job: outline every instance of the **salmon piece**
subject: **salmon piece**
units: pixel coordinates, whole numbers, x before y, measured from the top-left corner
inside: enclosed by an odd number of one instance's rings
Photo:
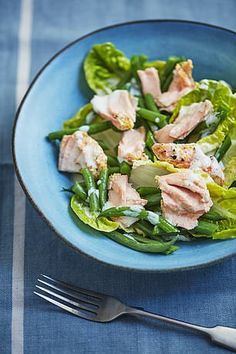
[[[172,112],[175,107],[177,102],[185,95],[191,91],[195,88],[195,84],[192,75],[192,71],[193,67],[192,60],[187,60],[187,61],[177,64],[173,73],[173,78],[171,82],[167,92],[163,93],[161,96],[157,97],[157,104],[165,110],[171,112]]]
[[[61,142],[60,148],[58,169],[61,171],[70,172],[74,173],[79,172],[82,168],[86,167],[94,174],[92,175],[98,176],[101,170],[107,167],[107,158],[99,144],[85,132],[78,131],[71,135],[64,136]]]
[[[136,120],[137,99],[131,95],[125,90],[114,90],[110,95],[101,96],[95,95],[91,101],[94,111],[105,119],[111,121],[114,126],[120,130],[125,130],[132,129]]]
[[[187,61],[177,64],[173,73],[173,78],[170,84],[168,91],[163,93],[161,92],[159,75],[157,70],[153,67],[142,70],[137,71],[139,78],[141,82],[142,90],[144,94],[150,93],[152,95],[158,106],[167,111],[172,112],[175,107],[177,102],[185,95],[194,89],[195,85],[194,81],[192,77],[192,73],[193,65],[191,60],[187,60]]]
[[[205,171],[208,172],[210,174],[213,179],[217,184],[222,185],[224,184],[225,178],[224,173],[221,167],[221,166],[217,160],[214,156],[210,156],[211,162],[211,163],[207,170]]]
[[[109,188],[107,206],[108,208],[112,207],[129,206],[144,206],[147,202],[147,200],[141,198],[139,194],[132,186],[128,181],[128,175],[115,174],[110,177],[109,181],[108,190]],[[121,223],[124,227],[128,227],[138,220],[136,218],[125,216],[123,217],[114,217],[113,220]]]
[[[195,84],[192,77],[192,73],[193,65],[192,60],[188,60],[183,62],[176,65],[173,75],[173,79],[171,83],[170,84],[168,91],[170,92],[177,91],[181,91],[187,88],[194,88]]]
[[[219,163],[214,156],[208,156],[204,154],[204,153],[198,145],[194,143],[188,144],[179,144],[169,143],[163,144],[157,143],[152,146],[152,149],[157,158],[162,161],[166,161],[170,163],[174,166],[178,168],[183,168],[187,169],[189,168],[194,170],[200,169],[210,174],[216,183],[223,185],[224,181],[224,174],[221,167]]]
[[[156,179],[161,190],[162,196],[161,208],[164,216],[171,224],[190,230],[197,226],[199,217],[210,210],[210,209],[213,204],[205,182],[200,176],[195,174],[191,171],[183,171],[163,176],[156,176]]]
[[[160,79],[159,78],[158,71],[153,67],[142,70],[138,70],[137,72],[141,83],[143,94],[148,94],[148,93],[152,95],[154,99],[157,99],[160,95],[161,97]]]
[[[213,112],[213,106],[210,100],[205,100],[204,102],[194,103],[188,106],[181,107],[180,111],[178,116],[173,123],[167,125],[161,129],[155,132],[155,136],[156,140],[160,143],[168,143],[172,142],[176,140],[183,139],[191,133],[200,122],[204,121],[207,117],[207,116]]]
[[[118,159],[121,163],[123,161],[132,162],[136,160],[146,160],[149,158],[144,154],[145,142],[145,128],[143,127],[138,128],[140,129],[132,129],[124,132],[118,146]]]

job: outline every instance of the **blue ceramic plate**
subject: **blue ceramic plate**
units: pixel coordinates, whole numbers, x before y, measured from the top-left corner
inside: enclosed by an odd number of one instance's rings
[[[236,252],[236,239],[232,240],[213,242],[205,240],[188,243],[181,243],[179,250],[173,254],[168,256],[139,253],[113,242],[104,235],[90,228],[79,222],[75,223],[68,212],[68,195],[60,192],[61,188],[71,185],[69,177],[57,171],[57,154],[54,148],[45,138],[50,131],[57,130],[61,127],[63,120],[73,115],[79,107],[85,104],[91,96],[83,76],[82,65],[84,57],[93,44],[111,41],[129,57],[133,54],[144,53],[148,55],[150,59],[164,59],[171,55],[184,56],[192,58],[195,65],[194,76],[196,80],[204,78],[222,79],[232,84],[236,84],[236,34],[228,30],[203,24],[190,22],[170,20],[155,20],[126,23],[109,27],[96,31],[77,40],[58,53],[47,63],[34,80],[18,110],[15,123],[13,144],[14,158],[18,177],[27,195],[36,208],[57,233],[63,239],[76,250],[108,264],[133,270],[154,271],[171,271],[205,265],[232,255]]]

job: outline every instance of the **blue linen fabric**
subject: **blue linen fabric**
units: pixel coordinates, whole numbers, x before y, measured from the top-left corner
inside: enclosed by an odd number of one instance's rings
[[[19,47],[26,44],[19,40],[22,12],[27,10],[30,21],[30,74],[31,79],[45,62],[57,51],[69,42],[97,28],[124,21],[155,18],[173,18],[193,20],[211,23],[236,30],[236,2],[232,0],[196,0],[139,0],[101,1],[89,0],[85,1],[41,0],[14,0],[7,2],[0,0],[0,42],[0,226],[0,354],[27,354],[80,354],[99,353],[112,354],[133,353],[138,354],[167,353],[227,353],[225,349],[211,345],[207,340],[194,334],[153,321],[124,317],[108,324],[101,324],[89,322],[64,312],[33,295],[33,291],[37,276],[42,272],[72,283],[116,296],[131,305],[139,306],[149,310],[195,323],[210,326],[218,324],[236,327],[236,281],[235,276],[236,262],[235,258],[201,269],[172,273],[155,274],[124,271],[101,264],[91,259],[76,253],[59,240],[38,215],[27,200],[24,215],[15,208],[14,201],[24,208],[25,202],[24,197],[16,194],[16,186],[10,148],[11,131],[16,107],[16,87],[19,83]],[[14,241],[17,236],[21,237],[21,244]],[[19,214],[25,217],[19,220]],[[14,249],[19,245],[22,249]]]

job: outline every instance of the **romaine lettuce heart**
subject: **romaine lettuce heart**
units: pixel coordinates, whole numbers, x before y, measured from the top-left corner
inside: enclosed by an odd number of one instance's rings
[[[84,69],[86,80],[90,88],[95,92],[100,95],[104,94],[108,94],[117,87],[118,84],[130,68],[130,62],[128,58],[119,50],[111,43],[104,43],[102,44],[98,44],[93,46],[86,57],[84,63]]]

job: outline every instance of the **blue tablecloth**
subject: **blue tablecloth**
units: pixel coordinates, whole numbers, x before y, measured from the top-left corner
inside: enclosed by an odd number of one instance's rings
[[[203,21],[236,30],[236,0],[177,0],[128,0],[83,1],[43,0],[2,1],[0,3],[0,146],[0,354],[45,354],[99,353],[112,354],[133,353],[138,354],[171,353],[223,353],[228,351],[211,345],[206,339],[184,331],[158,323],[125,317],[108,324],[100,324],[88,322],[63,312],[33,295],[33,290],[38,274],[45,273],[73,283],[117,296],[132,305],[140,306],[152,311],[208,326],[219,324],[236,327],[236,258],[203,269],[165,274],[150,274],[129,272],[102,265],[91,259],[77,254],[62,243],[43,221],[24,197],[15,179],[10,148],[11,130],[17,103],[29,82],[44,63],[58,50],[69,42],[86,33],[106,25],[129,20],[155,18],[174,18]]]

